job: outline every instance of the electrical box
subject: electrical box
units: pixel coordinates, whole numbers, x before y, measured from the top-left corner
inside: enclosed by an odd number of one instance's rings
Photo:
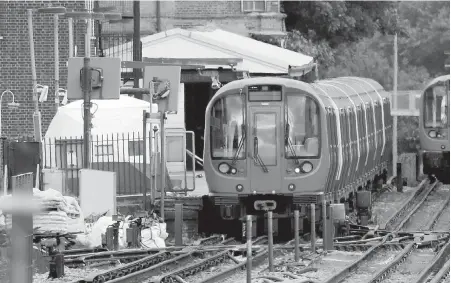
[[[181,66],[149,66],[145,67],[144,76],[144,88],[151,88],[151,92],[153,92],[154,102],[158,104],[158,108],[160,112],[164,112],[177,113],[178,109],[179,95],[179,89],[181,73]]]
[[[121,62],[120,58],[98,57],[90,57],[91,79],[91,99],[119,99],[120,95],[121,77]],[[68,84],[67,99],[83,99],[83,75],[84,57],[70,57],[68,63]]]

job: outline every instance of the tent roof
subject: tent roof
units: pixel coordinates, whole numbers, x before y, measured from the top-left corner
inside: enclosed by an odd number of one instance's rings
[[[94,104],[92,112],[94,112],[92,121],[93,125],[92,132],[93,135],[104,134],[110,134],[123,133],[142,132],[142,116],[143,110],[149,110],[149,102],[126,96],[121,95],[119,100],[92,100]],[[83,111],[82,100],[77,100],[59,108],[55,116],[51,122],[45,136],[47,138],[58,137],[56,138],[73,137],[77,137],[81,138],[83,135]],[[157,112],[157,105],[153,104],[153,112]]]
[[[302,67],[313,63],[313,57],[292,51],[230,32],[219,29],[201,30],[187,30],[176,28],[141,38],[142,44],[142,57],[155,58],[174,58],[178,59],[199,58],[242,58],[244,62],[238,63],[237,70],[243,70],[252,73],[283,74],[288,73],[288,65]],[[120,57],[122,61],[132,61],[132,43],[130,42],[106,50],[106,54],[115,57]],[[208,68],[216,68],[220,66],[205,66]],[[226,68],[229,66],[222,66]]]

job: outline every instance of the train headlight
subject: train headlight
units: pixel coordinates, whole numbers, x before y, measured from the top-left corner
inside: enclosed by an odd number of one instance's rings
[[[290,191],[294,191],[296,187],[294,184],[290,184],[289,183],[288,188]]]
[[[243,185],[239,184],[236,186],[236,190],[239,192],[242,192],[244,188]]]
[[[230,166],[226,163],[221,163],[220,165],[219,163],[218,169],[221,173],[225,174],[229,172],[230,168]]]
[[[308,173],[312,171],[313,169],[313,164],[307,161],[303,163],[302,163],[300,167],[300,170],[304,173]]]
[[[438,135],[437,134],[435,130],[431,130],[432,131],[429,131],[428,135],[430,136],[428,137],[434,138]]]
[[[294,169],[295,173],[299,174],[301,171],[302,170],[298,167],[297,167]]]
[[[233,174],[236,174],[237,172],[238,171],[234,168],[231,168],[230,172]]]

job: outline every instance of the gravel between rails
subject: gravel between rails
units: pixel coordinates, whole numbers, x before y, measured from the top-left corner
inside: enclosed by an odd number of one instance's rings
[[[294,262],[294,253],[290,252],[275,259],[274,264],[275,268],[274,273],[269,272],[268,269],[267,260],[261,267],[253,269],[252,278],[256,278],[265,275],[277,275],[283,272],[289,272],[301,278],[294,280],[297,282],[307,279],[311,279],[319,281],[322,281],[339,271],[363,255],[363,252],[353,252],[331,251],[330,253],[324,254],[313,254],[309,253],[301,254],[301,260],[297,263]],[[235,275],[222,283],[242,283],[246,282],[246,273],[245,272]],[[317,268],[317,271],[302,272],[304,269],[309,267]],[[253,282],[259,282],[254,280]]]
[[[426,227],[425,227],[431,219],[435,213],[440,207],[447,199],[449,195],[449,187],[444,189],[444,186],[440,186],[432,191],[415,213],[411,217],[405,225],[402,230],[407,231],[424,231]]]
[[[378,224],[384,223],[397,211],[401,208],[403,204],[416,190],[415,188],[407,188],[409,189],[402,193],[398,192],[385,192],[373,203],[372,212],[373,217],[374,221]]]
[[[393,273],[389,274],[387,278],[382,282],[391,283],[398,283],[413,282],[428,265],[433,259],[436,254],[432,249],[428,248],[422,249],[414,249],[404,262],[399,266],[396,269]]]
[[[449,231],[450,229],[450,205],[448,202],[448,204],[439,217],[436,223],[433,228],[434,231]]]
[[[205,271],[201,272],[189,277],[183,278],[186,282],[193,283],[200,282],[204,279],[218,273],[223,272],[223,271],[236,265],[236,263],[231,259],[230,259],[225,262],[216,266],[214,266]]]
[[[375,252],[377,253],[362,262],[358,265],[357,269],[352,272],[340,282],[357,283],[366,282],[379,270],[380,270],[386,266],[395,258],[397,254],[401,251],[393,249],[391,250],[381,249]]]

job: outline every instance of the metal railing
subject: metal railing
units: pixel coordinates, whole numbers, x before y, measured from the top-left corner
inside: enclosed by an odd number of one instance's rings
[[[150,130],[146,137],[146,142],[144,142],[142,133],[117,133],[93,135],[91,142],[91,169],[116,172],[116,195],[131,195],[142,194],[146,185],[160,189],[158,174],[161,174],[160,163],[159,132],[154,134]],[[60,138],[44,138],[42,145],[42,166],[44,174],[43,184],[45,188],[55,188],[60,185],[63,194],[79,196],[79,182],[80,174],[79,170],[83,168],[83,137],[62,137]],[[198,157],[193,159],[193,151],[195,156],[194,132],[181,130],[168,130],[166,137],[180,136],[183,149],[182,153],[183,157],[180,162],[173,162],[166,160],[169,167],[175,164],[182,168],[182,172],[175,172],[181,174],[183,180],[177,185],[177,178],[172,176],[168,180],[175,186],[168,184],[166,191],[181,192],[193,191],[195,187],[195,163],[200,161]],[[187,164],[188,158],[192,158],[192,173],[193,177],[192,184],[188,180]],[[192,134],[192,148],[187,149],[186,143],[188,134]],[[153,150],[149,147],[153,145]]]

